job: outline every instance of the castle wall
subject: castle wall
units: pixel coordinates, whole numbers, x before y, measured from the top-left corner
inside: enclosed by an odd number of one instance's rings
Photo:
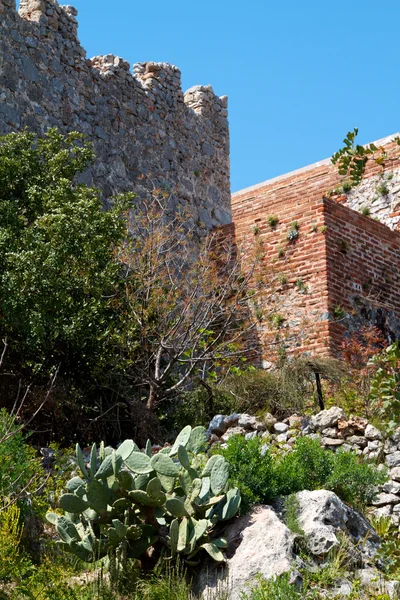
[[[190,211],[195,225],[209,227],[231,222],[229,172],[229,138],[226,97],[217,97],[210,86],[197,86],[182,94],[179,68],[165,63],[136,63],[132,74],[128,63],[115,55],[99,56],[88,60],[77,38],[77,11],[70,6],[60,7],[55,0],[21,0],[19,14],[15,8],[15,0],[0,0],[0,134],[21,130],[25,127],[41,134],[50,127],[57,127],[63,131],[80,131],[94,143],[97,161],[84,176],[84,181],[102,189],[106,198],[116,193],[129,190],[139,192],[159,188],[170,195],[170,207],[178,203]]]
[[[265,266],[275,284],[274,293],[265,292],[267,320],[259,327],[260,342],[265,360],[274,359],[279,352],[324,354],[337,355],[344,337],[368,324],[378,325],[390,341],[400,337],[400,296],[399,292],[400,246],[400,231],[396,230],[400,215],[396,208],[397,197],[400,192],[399,177],[399,146],[386,139],[387,158],[383,167],[373,163],[368,163],[365,178],[361,184],[346,194],[340,190],[341,178],[330,161],[325,161],[235,193],[232,198],[233,218],[238,245],[256,232],[265,245]],[[377,201],[367,203],[382,181],[390,190]],[[370,206],[371,216],[364,216],[352,208]],[[271,216],[277,220],[277,225],[271,226]]]

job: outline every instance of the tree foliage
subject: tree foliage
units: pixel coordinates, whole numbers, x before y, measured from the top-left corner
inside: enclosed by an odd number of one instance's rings
[[[83,369],[103,367],[110,350],[110,341],[117,330],[117,316],[111,304],[117,288],[119,266],[113,255],[113,248],[120,243],[125,233],[125,224],[122,218],[123,202],[118,198],[110,210],[103,211],[99,192],[84,185],[74,183],[75,176],[86,168],[94,156],[91,148],[76,132],[65,136],[51,129],[42,140],[31,133],[11,134],[3,137],[0,143],[0,327],[2,335],[7,337],[11,350],[18,351],[33,371],[53,368],[61,362],[63,368]]]

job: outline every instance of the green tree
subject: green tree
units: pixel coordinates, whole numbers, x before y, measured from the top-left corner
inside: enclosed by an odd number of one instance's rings
[[[114,249],[125,236],[126,224],[123,214],[125,200],[117,198],[110,210],[103,210],[99,191],[75,182],[77,174],[85,170],[94,156],[91,146],[84,142],[81,134],[73,133],[63,136],[55,130],[49,130],[42,139],[28,132],[7,135],[0,139],[0,333],[6,339],[12,354],[16,352],[33,372],[47,372],[61,363],[61,373],[72,369],[76,372],[99,371],[111,360],[114,346],[120,331],[120,316],[113,304],[118,291],[120,267],[114,256]]]

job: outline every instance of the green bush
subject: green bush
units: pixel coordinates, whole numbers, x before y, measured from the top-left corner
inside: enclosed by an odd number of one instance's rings
[[[26,486],[39,470],[40,466],[34,449],[27,444],[23,434],[16,423],[14,418],[9,415],[5,409],[0,409],[0,502],[4,502]],[[7,436],[8,431],[11,435]]]
[[[334,492],[344,501],[360,509],[373,500],[376,486],[387,480],[387,475],[352,452],[339,450],[335,453],[324,449],[317,440],[306,437],[298,438],[292,451],[284,454],[272,455],[270,449],[262,449],[263,443],[258,437],[247,441],[241,436],[235,436],[229,439],[225,449],[217,448],[215,452],[221,453],[230,464],[230,477],[233,484],[238,487],[242,497],[242,512],[247,512],[253,503],[268,502],[279,496],[286,496],[304,490],[326,489]]]
[[[335,455],[323,449],[318,440],[305,437],[298,439],[293,450],[276,461],[275,476],[277,480],[277,486],[281,495],[288,495],[303,490],[310,490],[323,488],[329,478],[332,467],[332,461]]]
[[[241,503],[241,513],[246,514],[254,503],[267,502],[271,500],[279,494],[276,481],[274,460],[270,452],[264,447],[261,439],[257,437],[247,440],[242,436],[233,436],[228,440],[226,449],[216,449],[216,452],[221,453],[229,463],[230,467],[230,477],[232,484],[239,488],[242,500]]]

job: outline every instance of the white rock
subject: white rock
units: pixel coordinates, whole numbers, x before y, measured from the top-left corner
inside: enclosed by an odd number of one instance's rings
[[[382,506],[388,504],[396,504],[400,503],[400,497],[394,494],[390,493],[379,493],[373,503],[371,503],[375,506]]]
[[[338,407],[333,407],[331,408],[320,412],[312,417],[312,423],[315,428],[316,429],[321,431],[327,428],[334,427],[338,423],[339,419],[345,419],[345,415],[343,410]]]
[[[277,443],[286,443],[287,441],[287,435],[286,433],[282,433],[282,434],[277,435],[276,440]]]
[[[325,437],[332,438],[337,438],[338,436],[338,430],[335,428],[327,428],[322,431],[322,435]]]
[[[390,494],[399,494],[400,492],[400,482],[399,482],[392,480],[390,480],[384,484],[382,489],[385,493],[386,492]]]
[[[239,435],[244,435],[247,431],[243,428],[238,426],[236,427],[232,427],[227,430],[221,438],[224,442],[227,442],[232,436]]]
[[[224,535],[228,542],[228,548],[236,548],[232,557],[227,560],[225,571],[226,576],[230,583],[229,600],[239,600],[242,591],[246,590],[246,584],[254,581],[255,575],[259,573],[267,579],[291,571],[293,566],[293,546],[295,536],[278,517],[272,508],[268,506],[257,506],[247,515],[241,517],[227,528]],[[218,587],[218,575],[222,571],[212,566],[203,569],[199,577],[200,590],[204,599],[209,598]]]
[[[335,546],[340,544],[336,534],[340,531],[346,531],[352,540],[357,543],[362,540],[367,540],[364,547],[365,552],[370,555],[374,555],[379,539],[374,529],[361,514],[347,506],[332,492],[324,490],[316,490],[314,491],[303,491],[296,494],[299,503],[298,518],[299,524],[305,533],[308,549],[317,556],[325,555]]]
[[[279,422],[274,424],[274,430],[278,433],[284,433],[288,431],[289,427],[288,425],[282,422]]]
[[[396,481],[400,481],[400,467],[393,467],[395,468],[391,469],[389,474],[391,479]]]
[[[396,452],[387,455],[385,461],[386,463],[390,468],[395,467],[400,467],[400,451],[396,451]]]
[[[383,438],[382,434],[379,429],[370,424],[369,423],[366,427],[365,432],[365,437],[370,440],[382,440]]]

